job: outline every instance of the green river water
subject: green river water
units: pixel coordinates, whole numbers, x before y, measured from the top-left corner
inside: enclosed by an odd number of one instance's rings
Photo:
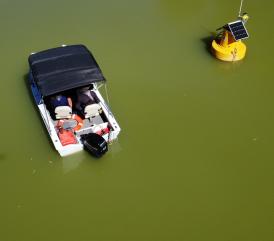
[[[247,46],[247,56],[243,61],[235,63],[224,63],[213,58],[208,51],[207,45],[213,30],[237,18],[240,1],[197,0],[193,1],[165,0],[115,0],[42,1],[26,0],[0,0],[0,23],[1,35],[0,54],[1,76],[0,86],[1,90],[0,205],[0,241],[274,241],[274,127],[274,82],[273,75],[274,33],[273,29],[274,1],[244,1],[244,9],[251,17],[247,25],[250,36],[245,42]],[[93,53],[107,79],[111,108],[122,129],[118,142],[111,145],[108,153],[98,161],[84,151],[62,159],[52,146],[26,83],[28,68],[27,58],[30,53],[66,44],[85,44]]]

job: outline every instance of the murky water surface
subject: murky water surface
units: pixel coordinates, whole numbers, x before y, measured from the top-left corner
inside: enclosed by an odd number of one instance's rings
[[[167,241],[272,241],[274,237],[274,161],[274,134],[273,130],[274,116],[273,46],[274,32],[272,27],[274,2],[245,0],[244,9],[252,16],[247,26],[251,37],[246,42],[249,49],[245,60],[238,63],[225,63],[215,60],[207,51],[207,41],[216,28],[236,18],[240,1],[197,0],[193,1],[165,0],[68,1],[0,0],[0,28],[2,32],[0,48],[1,79],[0,83],[1,93],[0,203],[0,241],[7,241]],[[64,43],[69,44],[83,43],[91,49],[107,78],[111,107],[122,129],[119,141],[111,146],[107,155],[98,161],[84,152],[65,158],[60,158],[51,145],[40,117],[34,105],[26,83],[27,59],[29,53],[58,46]]]

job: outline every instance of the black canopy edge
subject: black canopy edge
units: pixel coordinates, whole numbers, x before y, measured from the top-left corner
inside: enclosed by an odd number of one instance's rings
[[[47,96],[74,88],[85,86],[98,82],[106,81],[97,62],[90,51],[83,45],[68,45],[70,46],[59,47],[46,50],[30,55],[28,59],[33,76],[38,88],[43,96]]]

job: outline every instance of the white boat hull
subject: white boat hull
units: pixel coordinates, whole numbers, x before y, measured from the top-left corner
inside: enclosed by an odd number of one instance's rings
[[[81,128],[80,130],[75,132],[75,136],[77,140],[78,143],[74,144],[71,144],[63,146],[58,136],[56,128],[54,125],[54,123],[51,118],[50,114],[46,107],[47,106],[43,103],[42,103],[38,105],[39,111],[42,117],[44,123],[55,148],[62,157],[70,155],[78,152],[83,150],[84,149],[84,145],[82,143],[80,136]],[[108,120],[109,125],[113,128],[109,134],[107,134],[103,135],[103,137],[107,142],[111,142],[117,139],[118,135],[121,130],[117,122],[108,107],[99,91],[95,88],[93,91],[95,92],[100,101],[99,103],[101,106]]]

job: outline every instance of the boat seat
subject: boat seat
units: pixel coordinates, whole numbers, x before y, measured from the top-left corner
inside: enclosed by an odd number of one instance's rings
[[[67,106],[59,106],[55,108],[55,115],[56,119],[60,119],[71,118],[72,112],[72,111],[71,107]]]
[[[97,116],[101,114],[102,112],[102,108],[99,104],[95,103],[96,104],[91,104],[86,106],[84,110],[85,119],[86,118],[92,118]]]

